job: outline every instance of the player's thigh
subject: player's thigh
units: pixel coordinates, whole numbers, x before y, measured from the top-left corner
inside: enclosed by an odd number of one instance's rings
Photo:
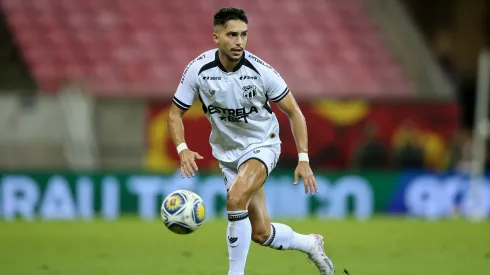
[[[232,205],[237,204],[248,206],[249,203],[252,197],[262,186],[267,177],[267,170],[263,163],[259,160],[254,158],[250,158],[243,162],[240,166],[237,174],[232,185],[228,192],[228,203]]]
[[[241,158],[238,162],[238,170],[235,178],[228,193],[228,199],[235,200],[239,200],[241,206],[243,206],[243,201],[245,201],[247,208],[250,201],[255,194],[263,185],[271,171],[275,168],[280,152],[280,145],[272,145],[270,146],[263,146],[250,151]]]
[[[249,205],[248,210],[249,217],[252,227],[252,239],[259,243],[263,243],[267,240],[270,235],[271,228],[270,223],[270,218],[267,210],[266,203],[265,192],[262,186],[255,194],[252,198]]]

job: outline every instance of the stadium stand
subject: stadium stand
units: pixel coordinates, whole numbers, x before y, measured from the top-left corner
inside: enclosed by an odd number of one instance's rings
[[[39,0],[4,0],[0,3],[17,42],[36,82],[46,92],[57,92],[66,81],[77,80],[88,81],[96,94],[121,96],[146,95],[172,96],[184,68],[191,59],[208,48],[214,47],[211,36],[211,17],[219,7],[233,5],[233,1],[215,0],[204,1],[118,0],[61,0],[57,1]],[[415,94],[414,89],[399,63],[386,47],[377,30],[363,9],[360,0],[316,0],[268,1],[250,0],[241,8],[254,11],[249,13],[251,39],[247,48],[267,61],[281,73],[292,89],[307,98],[322,95],[345,97],[409,97]]]
[[[0,8],[0,94],[10,93],[13,90],[22,91],[23,94],[32,93],[35,89],[35,84],[28,72],[29,70],[22,58],[16,45],[13,40],[12,34],[5,21],[3,14]]]

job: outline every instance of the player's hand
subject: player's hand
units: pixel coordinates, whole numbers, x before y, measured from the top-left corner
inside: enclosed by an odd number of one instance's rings
[[[305,190],[305,194],[312,193],[310,194],[318,193],[318,186],[317,186],[315,178],[311,169],[308,162],[304,161],[299,161],[294,174],[294,184],[298,184],[300,176],[303,179],[304,183]]]
[[[184,176],[191,177],[195,176],[195,171],[199,170],[198,169],[195,159],[203,159],[203,157],[196,152],[190,151],[189,149],[185,149],[178,155],[180,156],[181,168],[181,177],[184,178]]]

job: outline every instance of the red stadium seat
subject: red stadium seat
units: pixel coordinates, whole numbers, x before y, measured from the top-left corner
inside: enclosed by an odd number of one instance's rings
[[[143,95],[153,94],[172,96],[186,65],[200,53],[215,46],[212,40],[212,15],[219,8],[234,3],[226,0],[190,0],[170,1],[150,0],[140,1],[118,0],[67,0],[59,1],[37,0],[2,0],[0,4],[31,69],[35,78],[44,90],[55,91],[63,82],[75,78],[82,78],[91,82],[95,93],[123,96],[133,93]],[[314,95],[364,97],[391,96],[410,96],[415,92],[403,71],[386,47],[359,0],[310,0],[270,1],[250,0],[241,4],[249,16],[250,39],[248,49],[276,68],[286,80],[291,89],[306,97]]]

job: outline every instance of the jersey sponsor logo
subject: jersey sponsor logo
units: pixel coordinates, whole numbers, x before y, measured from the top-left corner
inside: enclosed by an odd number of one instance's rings
[[[195,62],[204,58],[205,58],[205,54],[202,55],[195,59],[191,61],[185,69],[182,76],[180,83],[183,84],[184,81],[187,73],[189,69]]]
[[[257,57],[253,55],[249,54],[248,57],[248,58],[252,59],[258,63],[272,70],[277,76],[281,77],[279,73],[273,68]]]
[[[209,105],[207,108],[210,115],[214,114],[218,114],[221,121],[236,122],[241,122],[248,123],[248,119],[247,118],[250,114],[254,113],[258,113],[258,111],[257,107],[253,106],[249,109],[244,108],[234,109],[230,109]]]
[[[243,97],[247,99],[252,99],[256,97],[257,95],[257,87],[254,85],[247,85],[249,86],[242,87],[243,91]]]
[[[212,77],[208,76],[203,76],[203,80],[221,80],[222,77],[220,76],[210,76]]]
[[[240,76],[239,79],[242,80],[256,80],[259,78],[256,76],[250,76],[244,75],[246,76]]]
[[[249,54],[248,57],[252,59],[258,63],[262,65],[271,69],[272,69],[272,67],[264,62],[260,59],[257,57],[253,55]]]
[[[181,84],[183,84],[187,73],[189,69],[196,61],[197,60],[192,60],[194,61],[191,61],[184,71],[181,79]]]

